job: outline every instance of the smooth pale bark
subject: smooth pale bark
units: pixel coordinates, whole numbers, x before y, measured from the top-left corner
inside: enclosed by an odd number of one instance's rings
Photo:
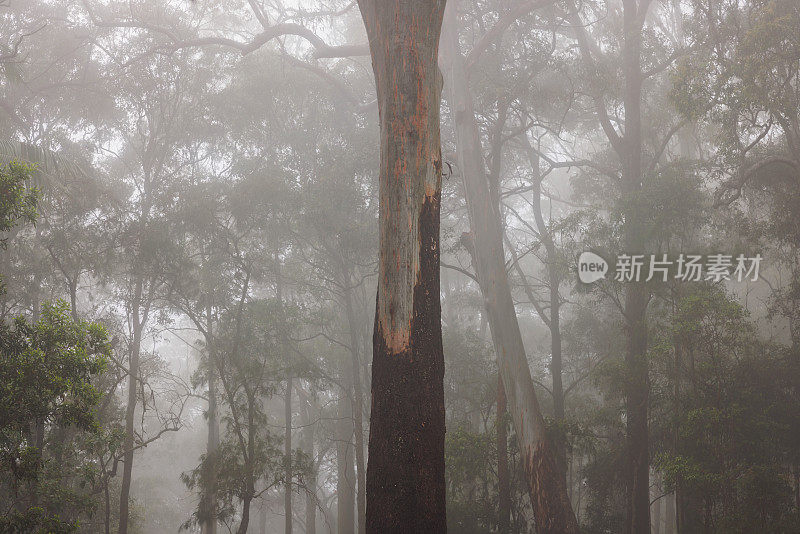
[[[630,534],[639,534],[650,530],[648,418],[649,391],[650,387],[648,374],[646,309],[649,296],[643,282],[634,281],[627,284],[625,289],[626,367],[625,394],[627,435],[626,476],[627,499],[626,532]],[[622,140],[623,194],[627,197],[633,197],[642,187],[643,180],[642,149],[642,114],[641,110],[642,92],[641,45],[642,31],[638,0],[623,0],[623,33],[622,57],[624,74],[625,133]],[[644,254],[644,247],[642,215],[634,208],[633,213],[626,214],[623,230],[625,254]]]
[[[508,460],[507,433],[507,425],[506,418],[507,406],[504,388],[502,380],[498,375],[497,414],[497,435],[498,473],[498,506],[499,510],[498,525],[498,533],[504,534],[509,533],[511,504],[510,483]]]
[[[663,498],[660,494],[661,490],[661,484],[656,484],[654,487],[654,493],[653,498],[655,499],[652,505],[651,520],[651,534],[661,534],[661,506]]]
[[[358,0],[367,32],[377,91],[380,129],[379,218],[380,257],[373,347],[372,402],[367,473],[366,533],[375,534],[422,532],[433,534],[446,532],[444,457],[445,410],[444,405],[444,359],[442,350],[439,263],[439,222],[441,191],[440,101],[442,81],[437,65],[438,47],[445,2],[413,0]]]
[[[465,60],[459,49],[453,22],[446,47],[446,65],[444,69],[450,91],[450,103],[454,118],[458,151],[458,165],[463,178],[469,218],[472,231],[465,239],[465,244],[471,251],[485,307],[513,426],[518,440],[538,533],[569,534],[578,532],[578,526],[568,498],[564,477],[559,471],[554,450],[546,434],[546,428],[534,387],[522,340],[507,276],[500,215],[491,197],[486,176],[478,130],[467,78]]]
[[[268,511],[267,509],[268,505],[265,499],[262,499],[259,508],[259,522],[258,520],[259,528],[259,534],[267,534],[267,515]]]
[[[675,493],[673,492],[672,494],[666,496],[667,500],[665,504],[665,517],[664,534],[674,534],[675,530]]]
[[[137,398],[137,386],[139,371],[141,341],[144,325],[141,319],[141,305],[143,289],[143,281],[139,276],[134,285],[134,296],[131,309],[133,338],[130,349],[128,376],[128,390],[125,421],[125,434],[123,442],[123,473],[120,492],[120,504],[118,534],[127,534],[130,512],[130,491],[134,451],[134,423]]]

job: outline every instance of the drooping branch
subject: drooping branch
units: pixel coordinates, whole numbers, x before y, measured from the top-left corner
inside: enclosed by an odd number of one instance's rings
[[[495,43],[512,24],[520,18],[538,9],[555,4],[558,0],[540,0],[536,1],[526,1],[513,8],[499,19],[475,44],[470,52],[466,55],[466,65],[468,72],[474,65],[491,44]]]

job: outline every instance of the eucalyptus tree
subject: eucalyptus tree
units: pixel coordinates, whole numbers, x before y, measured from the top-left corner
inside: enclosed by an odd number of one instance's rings
[[[196,384],[205,386],[207,406],[206,418],[208,423],[206,453],[204,463],[205,469],[200,485],[201,499],[196,518],[204,532],[213,534],[217,529],[216,480],[216,452],[219,446],[219,397],[216,360],[217,356],[216,339],[221,313],[229,312],[235,304],[237,283],[242,277],[243,259],[238,251],[240,244],[239,234],[230,226],[230,214],[224,210],[225,184],[199,179],[181,194],[181,205],[177,213],[183,239],[180,275],[171,281],[170,303],[191,321],[193,326],[202,335],[204,354],[201,371],[195,378]]]
[[[442,166],[439,126],[439,110],[442,81],[437,64],[439,39],[444,11],[444,2],[401,5],[372,0],[358,2],[368,35],[378,99],[381,157],[379,180],[379,268],[372,366],[372,403],[367,474],[366,532],[401,532],[412,529],[430,532],[446,531],[444,469],[444,358],[442,348],[439,261],[439,239]]]
[[[661,184],[663,159],[676,134],[686,123],[680,120],[661,121],[649,106],[654,95],[663,90],[659,80],[675,63],[677,58],[687,55],[695,44],[677,40],[667,41],[668,45],[653,45],[649,36],[666,33],[656,10],[662,7],[647,0],[624,0],[621,4],[611,3],[601,9],[612,9],[615,16],[607,25],[587,29],[585,22],[600,12],[583,4],[580,10],[570,4],[565,15],[580,52],[580,62],[592,80],[585,80],[588,106],[605,137],[614,161],[611,172],[604,172],[615,186],[616,209],[620,211],[620,243],[624,253],[640,254],[659,248],[659,228],[651,216],[648,198]],[[626,483],[628,499],[625,532],[640,532],[650,528],[648,405],[649,394],[647,309],[653,289],[646,286],[643,280],[625,283],[622,308],[626,339],[624,388],[626,419]],[[600,42],[603,36],[613,36],[616,46],[613,51],[604,49]],[[681,19],[684,13],[679,9],[676,14]]]
[[[226,409],[225,424],[218,449],[213,454],[216,458],[215,503],[216,511],[213,515],[234,530],[235,518],[240,517],[235,532],[246,533],[250,522],[251,504],[275,487],[282,485],[301,475],[305,464],[302,454],[290,451],[288,481],[284,453],[280,445],[280,437],[271,433],[266,423],[268,415],[264,410],[264,400],[276,393],[279,383],[287,371],[285,359],[281,353],[285,346],[283,335],[289,324],[285,322],[287,308],[273,299],[247,302],[250,280],[247,274],[242,282],[242,294],[236,308],[222,318],[220,334],[216,339],[217,356],[214,363],[222,390],[221,396]],[[185,478],[191,487],[199,483],[201,474],[208,467],[203,464]],[[205,456],[204,463],[210,460],[211,456]]]
[[[171,280],[179,269],[176,228],[172,215],[180,182],[199,155],[187,148],[192,140],[190,131],[202,118],[202,109],[193,98],[201,93],[197,89],[207,82],[210,72],[196,69],[193,76],[186,76],[185,63],[161,56],[150,56],[128,66],[125,76],[118,76],[108,83],[108,89],[117,95],[114,112],[97,131],[97,141],[104,156],[101,160],[104,170],[119,177],[117,184],[120,199],[114,206],[113,242],[114,246],[112,275],[106,282],[111,294],[118,298],[124,307],[127,325],[123,333],[127,348],[127,371],[125,439],[123,447],[119,532],[128,532],[130,512],[130,490],[135,450],[164,432],[177,430],[180,425],[178,414],[172,414],[151,437],[136,433],[135,419],[139,402],[143,411],[147,408],[141,364],[142,345],[149,333],[148,328],[159,307],[166,302]],[[143,44],[134,37],[127,40],[128,50],[117,52],[124,56]],[[113,39],[119,36],[107,32],[101,39]]]
[[[493,27],[486,31],[467,54],[460,50],[458,4],[451,4],[443,64],[449,91],[449,103],[455,131],[459,170],[462,176],[471,231],[464,235],[464,243],[472,257],[485,305],[509,410],[521,451],[526,451],[524,469],[528,480],[537,528],[541,532],[577,532],[577,523],[569,503],[564,477],[563,452],[553,448],[531,377],[506,270],[499,183],[502,149],[499,144],[493,152],[491,173],[482,159],[483,150],[469,76],[482,55],[521,17],[552,2],[533,2],[499,15]],[[558,277],[551,279],[551,316],[541,315],[553,328],[551,337],[556,350],[560,341],[558,329]],[[553,350],[552,372],[554,387],[561,384],[561,351]],[[506,93],[497,100],[498,113],[503,116],[515,95]],[[557,387],[554,392],[559,407],[556,416],[563,420],[563,395]],[[554,246],[548,248],[548,263],[555,273]],[[504,127],[504,121],[498,122],[501,134]],[[534,298],[532,304],[537,305],[538,299]]]
[[[369,165],[374,155],[371,150],[352,151],[343,150],[341,146],[357,146],[365,143],[366,128],[336,120],[338,110],[323,101],[314,105],[311,115],[313,124],[308,156],[309,175],[302,191],[303,198],[302,213],[293,241],[297,246],[301,259],[310,269],[308,283],[315,298],[330,299],[339,305],[340,317],[324,327],[327,336],[349,351],[349,361],[341,361],[340,379],[343,389],[340,402],[338,446],[344,448],[339,452],[341,476],[338,482],[339,510],[337,517],[340,531],[349,532],[357,526],[359,532],[364,532],[366,496],[365,478],[366,468],[364,440],[369,403],[368,361],[364,348],[371,319],[368,292],[373,289],[375,265],[368,252],[374,245],[375,188],[370,179]],[[335,163],[330,165],[327,158],[332,158]],[[357,515],[353,517],[354,503]]]

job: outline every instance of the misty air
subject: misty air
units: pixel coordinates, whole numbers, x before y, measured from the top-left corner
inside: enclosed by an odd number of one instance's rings
[[[800,534],[800,2],[796,0],[0,0],[0,534]]]

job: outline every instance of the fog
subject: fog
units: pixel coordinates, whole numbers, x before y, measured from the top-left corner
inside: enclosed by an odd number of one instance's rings
[[[0,0],[0,533],[394,534],[709,533],[800,532],[800,6],[796,0],[150,0]]]

